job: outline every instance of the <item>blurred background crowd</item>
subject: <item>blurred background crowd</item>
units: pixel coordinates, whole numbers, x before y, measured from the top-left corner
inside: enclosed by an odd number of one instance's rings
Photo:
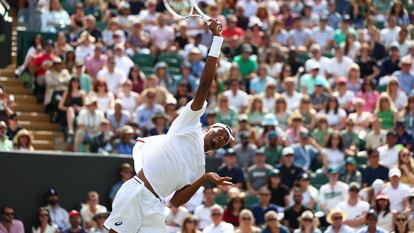
[[[201,120],[204,128],[219,121],[233,128],[236,140],[221,150],[207,152],[206,156],[221,158],[224,164],[216,170],[220,175],[231,176],[236,187],[231,189],[206,186],[186,206],[178,207],[169,206],[167,222],[170,232],[196,232],[199,228],[207,232],[285,232],[319,232],[388,231],[403,232],[414,231],[414,161],[412,152],[414,123],[414,13],[414,3],[410,0],[289,0],[197,0],[208,15],[222,22],[224,42],[216,74],[208,98],[208,108]],[[19,15],[18,22],[42,33],[57,33],[57,40],[48,40],[37,34],[22,63],[16,70],[16,75],[44,106],[52,121],[61,125],[68,151],[131,155],[136,138],[166,133],[171,123],[196,92],[212,38],[205,23],[196,18],[178,22],[166,11],[162,1],[152,0],[84,0],[21,0],[16,2],[25,13]],[[57,208],[57,191],[51,189],[47,196],[48,207],[39,209],[33,232],[45,232],[44,228],[60,232],[69,227],[71,232],[103,232],[102,223],[108,213],[106,207],[99,205],[99,194],[92,192],[88,194],[87,205],[69,212]],[[5,151],[16,150],[33,151],[31,132],[22,128],[13,108],[13,96],[7,96],[6,89],[0,87],[0,150]],[[0,231],[14,223],[12,205],[2,208]],[[126,166],[121,169],[122,180],[111,193],[112,199],[121,184],[132,175],[131,167]]]

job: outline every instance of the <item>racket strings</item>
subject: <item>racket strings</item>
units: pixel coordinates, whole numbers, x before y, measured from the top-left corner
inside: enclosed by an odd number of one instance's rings
[[[183,17],[191,16],[193,13],[193,8],[190,0],[166,0],[165,3],[169,5],[171,9],[172,10],[177,14]]]

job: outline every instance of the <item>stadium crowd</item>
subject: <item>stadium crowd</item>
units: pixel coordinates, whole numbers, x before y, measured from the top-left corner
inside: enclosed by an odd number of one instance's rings
[[[413,157],[414,109],[414,5],[413,1],[369,0],[256,0],[197,0],[209,15],[222,23],[224,43],[215,78],[210,91],[207,110],[202,119],[203,128],[220,121],[233,128],[236,140],[221,150],[208,152],[206,156],[222,158],[224,164],[216,170],[219,175],[232,177],[235,187],[229,189],[205,186],[185,206],[175,207],[167,203],[166,220],[169,232],[292,232],[297,233],[342,232],[414,232],[414,161]],[[37,15],[40,32],[58,33],[55,41],[37,35],[16,73],[34,93],[54,122],[60,124],[72,151],[131,155],[136,138],[166,133],[170,124],[195,93],[212,38],[205,23],[196,18],[183,21],[175,20],[165,9],[161,0],[107,0],[64,1],[54,0],[19,1]],[[88,193],[86,203],[78,210],[66,211],[59,207],[57,191],[50,189],[47,196],[48,205],[39,209],[33,232],[107,232],[102,225],[108,214],[107,208],[99,204],[99,195],[95,192]],[[13,109],[13,99],[6,96],[3,87],[0,91],[0,150],[33,150],[31,133],[20,127]],[[21,223],[13,219],[13,206],[5,206],[1,211],[0,232],[20,232]],[[112,200],[122,183],[132,176],[132,168],[125,164],[121,169],[122,180],[114,186],[110,196]]]

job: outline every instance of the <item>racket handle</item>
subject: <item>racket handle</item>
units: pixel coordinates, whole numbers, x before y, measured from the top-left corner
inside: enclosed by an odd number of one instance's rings
[[[208,26],[211,24],[209,20],[211,19],[210,17],[206,15],[202,15],[203,20],[207,23]],[[220,23],[217,27],[217,31],[220,32],[221,32],[223,28],[221,24]]]

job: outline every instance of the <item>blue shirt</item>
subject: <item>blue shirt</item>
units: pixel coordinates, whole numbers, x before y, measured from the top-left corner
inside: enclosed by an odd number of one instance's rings
[[[281,165],[277,166],[280,172],[282,181],[282,184],[284,184],[290,188],[292,188],[294,182],[299,179],[299,176],[305,171],[300,167],[295,166],[294,164],[290,167],[289,168],[283,165]]]
[[[164,110],[164,109],[161,105],[157,104],[156,104],[151,108],[147,108],[144,103],[143,105],[139,106],[136,111],[136,121],[141,129],[142,130],[149,129],[153,127],[152,118],[156,113],[165,111]]]
[[[328,15],[327,24],[331,27],[335,29],[337,29],[341,20],[341,16],[338,12],[334,12],[334,13]]]
[[[124,182],[120,181],[119,181],[115,183],[112,187],[110,191],[109,196],[110,200],[114,200],[115,197],[120,188]]]
[[[362,170],[362,184],[367,183],[368,187],[369,186],[377,179],[380,179],[386,181],[388,181],[388,175],[389,169],[386,167],[382,165],[379,165],[379,167],[375,169],[374,170],[371,166],[367,166],[366,168]]]
[[[265,219],[264,216],[267,212],[272,210],[278,212],[276,213],[283,212],[283,208],[271,203],[265,208],[262,208],[259,202],[258,204],[253,205],[251,209],[255,219],[255,223],[258,225],[261,225],[265,223]]]
[[[271,76],[267,76],[263,79],[262,79],[258,77],[253,78],[250,82],[250,89],[252,92],[253,90],[255,94],[260,94],[264,92],[265,87],[268,83],[272,83],[276,84],[276,83],[273,78],[269,77]]]
[[[414,86],[414,74],[410,72],[408,73],[404,73],[400,71],[396,71],[393,75],[397,77],[399,81],[399,85],[400,89],[406,93],[408,95],[410,95],[410,93]]]
[[[301,144],[296,144],[292,146],[294,151],[294,164],[299,167],[303,168],[307,170],[309,169],[312,163],[312,162],[317,156],[319,152],[316,148],[310,145],[305,145],[304,148]]]
[[[368,233],[368,227],[366,226],[362,228],[359,230],[355,232],[359,233]],[[376,231],[374,232],[379,233],[385,233],[389,232],[377,226],[376,229]]]
[[[222,177],[227,177],[225,176],[232,177],[232,181],[231,182],[235,184],[238,183],[243,183],[245,182],[245,178],[242,170],[237,166],[233,167],[232,169],[228,169],[225,165],[223,165],[218,169],[217,174],[220,175]]]

